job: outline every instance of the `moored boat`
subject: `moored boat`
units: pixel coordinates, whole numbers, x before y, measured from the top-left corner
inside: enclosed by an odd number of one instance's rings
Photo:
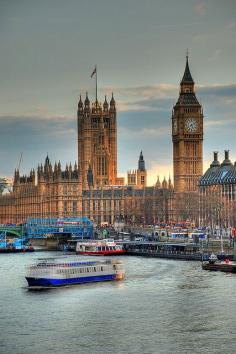
[[[202,269],[204,270],[215,271],[219,271],[231,273],[236,273],[236,262],[232,261],[227,258],[222,261],[219,261],[218,257],[214,254],[211,254],[208,261],[202,263]]]
[[[118,245],[113,241],[115,240],[97,240],[99,241],[93,240],[95,241],[78,241],[76,247],[76,253],[82,255],[106,256],[117,255],[122,255],[126,253],[126,250],[123,249],[122,246]]]
[[[4,247],[0,248],[0,253],[22,253],[29,252],[33,252],[36,250],[31,246],[24,247],[20,248],[17,248],[13,246],[8,246],[10,247]]]
[[[121,262],[116,260],[94,261],[87,261],[83,262],[76,260],[72,260],[57,258],[41,258],[36,264],[29,266],[26,279],[30,288],[58,287],[63,286],[80,284],[92,282],[96,282],[118,280],[124,279],[124,271]]]

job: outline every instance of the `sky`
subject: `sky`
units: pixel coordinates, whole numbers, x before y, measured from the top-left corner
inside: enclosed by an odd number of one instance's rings
[[[87,90],[90,99],[94,101],[95,91],[95,82],[90,76],[96,63],[98,68],[98,98],[103,103],[105,93],[110,98],[113,91],[117,107],[118,145],[118,174],[123,177],[128,169],[135,169],[141,149],[145,158],[149,184],[154,184],[158,174],[162,178],[172,173],[171,111],[178,98],[179,84],[184,71],[186,51],[188,47],[190,69],[196,84],[196,94],[203,107],[204,113],[204,171],[212,160],[212,151],[219,151],[219,159],[223,160],[224,149],[229,149],[232,162],[236,161],[236,146],[235,142],[236,122],[236,0],[230,0],[118,0],[0,0],[0,176],[11,176],[19,163],[21,152],[24,156],[20,168],[21,173],[28,173],[31,168],[44,161],[48,152],[51,161],[74,162],[77,158],[76,113],[79,93],[84,97]]]

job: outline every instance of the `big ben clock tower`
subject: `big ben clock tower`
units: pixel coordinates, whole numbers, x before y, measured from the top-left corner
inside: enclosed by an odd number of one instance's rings
[[[202,175],[203,169],[202,147],[203,143],[203,113],[202,108],[195,95],[194,81],[191,75],[188,62],[188,54],[186,57],[186,65],[184,74],[180,84],[180,91],[179,98],[173,109],[172,116],[172,131],[173,153],[174,183],[175,192],[196,192],[199,179]]]

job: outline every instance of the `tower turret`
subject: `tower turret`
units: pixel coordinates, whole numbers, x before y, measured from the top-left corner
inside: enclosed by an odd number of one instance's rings
[[[106,95],[105,94],[105,99],[103,105],[103,111],[106,112],[108,111],[108,104]]]
[[[178,100],[174,107],[172,114],[172,133],[173,151],[174,183],[175,192],[193,192],[197,190],[198,186],[198,182],[202,174],[203,166],[202,148],[203,136],[203,115],[202,108],[195,94],[194,82],[189,67],[188,54],[187,54],[184,74],[180,84],[180,91]]]
[[[145,171],[145,162],[144,160],[142,150],[140,153],[138,164],[138,169],[141,171]]]
[[[81,98],[81,94],[80,97],[78,104],[78,112],[83,112],[83,103]]]
[[[103,104],[95,101],[91,104],[88,98],[88,94],[86,92],[86,98],[84,102],[83,114],[78,115],[78,125],[77,123],[78,131],[78,163],[80,167],[80,176],[84,190],[88,187],[87,179],[89,164],[90,161],[93,174],[93,180],[94,186],[115,185],[117,176],[117,136],[116,113],[115,102],[113,94],[109,106],[106,95]]]
[[[162,188],[165,189],[169,188],[168,187],[167,180],[166,182],[166,177],[164,177],[162,184]]]
[[[222,166],[228,166],[232,165],[232,164],[229,158],[229,150],[225,150],[224,153],[225,151],[225,158],[221,165]]]
[[[115,111],[116,109],[115,102],[113,94],[113,93],[112,91],[112,96],[110,102],[110,109],[111,111]]]
[[[158,174],[157,179],[155,186],[158,190],[159,189],[161,188],[161,182],[160,181],[159,176]]]
[[[173,189],[172,181],[169,173],[168,185],[168,189]]]
[[[146,187],[147,181],[147,172],[145,168],[145,163],[142,151],[141,150],[139,157],[138,163],[137,178],[137,186],[140,187]]]
[[[84,104],[84,111],[87,111],[85,112],[90,111],[90,101],[88,97],[88,93],[86,91],[86,96]]]
[[[180,86],[180,92],[183,93],[190,93],[194,92],[194,81],[191,74],[189,67],[188,58],[188,53],[186,56],[186,62],[184,74],[181,81]]]
[[[220,162],[218,160],[218,152],[216,151],[215,150],[213,154],[214,158],[214,159],[210,166],[211,167],[219,167],[220,166]]]

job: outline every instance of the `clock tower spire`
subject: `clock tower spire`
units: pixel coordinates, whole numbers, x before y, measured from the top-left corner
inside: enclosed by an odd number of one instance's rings
[[[196,97],[194,83],[189,67],[188,56],[187,52],[185,69],[183,77],[180,83],[180,91],[178,100],[173,109],[172,116],[172,132],[173,152],[174,186],[176,192],[193,192],[197,190],[198,183],[199,179],[202,175],[203,169],[202,149],[203,139],[203,113],[202,108]]]

